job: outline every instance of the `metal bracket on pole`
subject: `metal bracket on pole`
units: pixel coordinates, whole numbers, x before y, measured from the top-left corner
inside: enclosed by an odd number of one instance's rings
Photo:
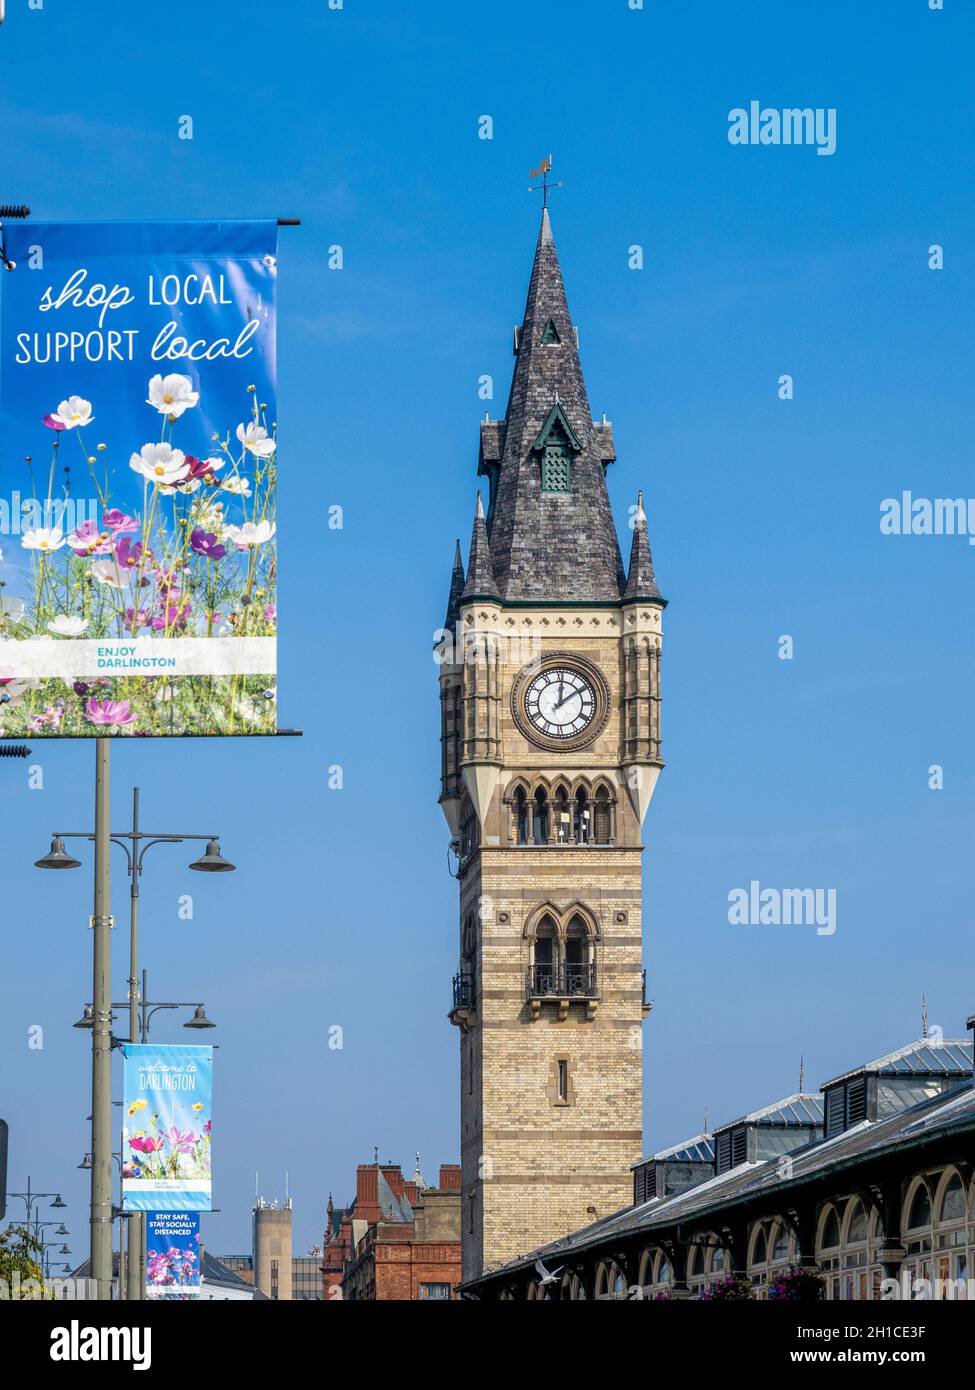
[[[89,919],[89,929],[93,930],[100,926],[107,926],[109,930],[114,929],[116,924],[114,916],[110,915],[100,917],[92,915]]]

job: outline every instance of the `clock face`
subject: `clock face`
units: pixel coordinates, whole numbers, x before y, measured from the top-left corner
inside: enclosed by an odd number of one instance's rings
[[[596,710],[596,696],[592,685],[586,677],[570,667],[559,666],[547,669],[529,684],[525,693],[525,712],[532,726],[551,739],[569,739],[581,734],[593,720]]]

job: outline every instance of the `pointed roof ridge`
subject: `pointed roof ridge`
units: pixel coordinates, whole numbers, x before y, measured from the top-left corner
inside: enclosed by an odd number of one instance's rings
[[[446,629],[452,628],[458,615],[460,597],[463,592],[465,581],[465,575],[459,538],[455,541],[455,550],[450,582],[446,614],[444,625]]]
[[[521,327],[517,336],[516,359],[500,441],[500,459],[482,460],[479,471],[491,477],[490,541],[492,565],[500,596],[509,601],[618,602],[626,581],[604,471],[613,458],[611,437],[593,421],[548,209],[543,207]],[[542,491],[542,438],[555,401],[567,424],[572,452],[567,487]],[[551,321],[556,333],[545,331]]]
[[[500,597],[493,570],[484,509],[480,491],[478,490],[466,581],[461,596],[462,600],[478,597]]]
[[[633,520],[633,533],[627,581],[623,594],[623,601],[646,599],[661,600],[661,595],[656,582],[649,541],[648,529],[642,490],[638,494],[637,508]]]

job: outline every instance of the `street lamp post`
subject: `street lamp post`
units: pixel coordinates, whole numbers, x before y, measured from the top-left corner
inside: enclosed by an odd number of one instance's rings
[[[92,1108],[91,1237],[90,1246],[91,1268],[98,1300],[110,1300],[112,1291],[112,1240],[113,1226],[111,1148],[111,1016],[110,931],[114,924],[110,911],[109,827],[109,742],[100,737],[96,742],[96,778],[93,933],[93,971]]]
[[[160,843],[175,844],[191,841],[207,841],[205,852],[188,867],[203,872],[232,872],[235,866],[222,857],[217,834],[143,832],[140,827],[138,786],[133,789],[132,829],[123,833],[108,830],[108,739],[99,739],[96,769],[96,830],[92,832],[55,832],[50,852],[35,863],[40,868],[74,868],[80,863],[64,851],[64,841],[71,837],[95,842],[95,952],[93,1001],[91,1007],[93,1072],[92,1145],[92,1233],[91,1260],[98,1298],[110,1298],[112,1281],[111,1076],[110,1067],[112,1006],[108,973],[109,930],[113,923],[108,914],[108,845],[113,842],[125,852],[130,885],[130,954],[128,1003],[130,1043],[140,1040],[138,974],[139,883],[147,850]],[[126,1298],[144,1299],[145,1220],[143,1212],[129,1214],[126,1269]]]
[[[61,1237],[70,1235],[62,1221],[40,1219],[34,1209],[43,1198],[52,1197],[51,1208],[63,1210],[66,1206],[60,1193],[36,1192],[32,1189],[30,1176],[28,1175],[27,1192],[7,1193],[8,1198],[17,1198],[25,1201],[26,1217],[25,1227],[40,1247],[40,1256],[38,1263],[41,1271],[42,1283],[47,1277],[49,1272],[48,1243],[42,1233],[43,1228],[57,1225],[58,1229],[54,1234]]]
[[[34,1207],[40,1200],[50,1197],[54,1199],[51,1203],[51,1209],[65,1209],[67,1204],[63,1200],[60,1193],[44,1192],[37,1192],[32,1189],[30,1176],[28,1175],[27,1192],[8,1192],[8,1198],[17,1198],[25,1201],[26,1211],[26,1226],[31,1227],[42,1224],[34,1214]]]

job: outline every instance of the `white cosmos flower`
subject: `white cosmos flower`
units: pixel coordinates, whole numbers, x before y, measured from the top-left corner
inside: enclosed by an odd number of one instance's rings
[[[226,477],[222,484],[222,488],[226,491],[234,495],[238,495],[244,498],[249,498],[251,495],[251,489],[249,480],[237,475]]]
[[[130,581],[131,574],[128,569],[120,569],[113,560],[105,558],[94,561],[91,567],[91,575],[101,584],[119,589],[127,587]]]
[[[17,597],[0,597],[0,614],[17,624],[22,620],[25,610],[25,601]]]
[[[58,615],[47,624],[48,630],[59,636],[76,637],[85,632],[89,625],[88,620],[78,616],[70,615]]]
[[[25,548],[38,550],[46,553],[56,551],[66,544],[66,540],[60,527],[52,528],[38,528],[29,530],[22,536],[21,545]]]
[[[25,694],[40,685],[40,681],[36,678],[28,678],[0,681],[0,713],[6,708],[11,708],[19,704]]]
[[[240,526],[231,525],[226,527],[225,533],[239,549],[253,548],[262,544],[271,539],[275,533],[275,524],[265,520],[258,523],[247,522]]]
[[[170,486],[181,481],[187,475],[188,467],[183,452],[166,443],[146,443],[138,454],[132,453],[129,466],[135,471],[151,481],[161,485]]]
[[[77,395],[72,395],[65,400],[61,401],[56,412],[53,413],[53,418],[66,429],[72,429],[81,426],[86,426],[93,422],[92,407],[90,402]]]
[[[188,409],[197,406],[200,393],[193,391],[191,378],[175,373],[164,376],[157,374],[149,380],[149,395],[147,401],[161,414],[178,418]]]
[[[267,458],[274,454],[276,447],[275,441],[269,437],[266,429],[253,421],[245,426],[241,423],[236,430],[236,437],[243,445],[245,449],[258,457]]]

